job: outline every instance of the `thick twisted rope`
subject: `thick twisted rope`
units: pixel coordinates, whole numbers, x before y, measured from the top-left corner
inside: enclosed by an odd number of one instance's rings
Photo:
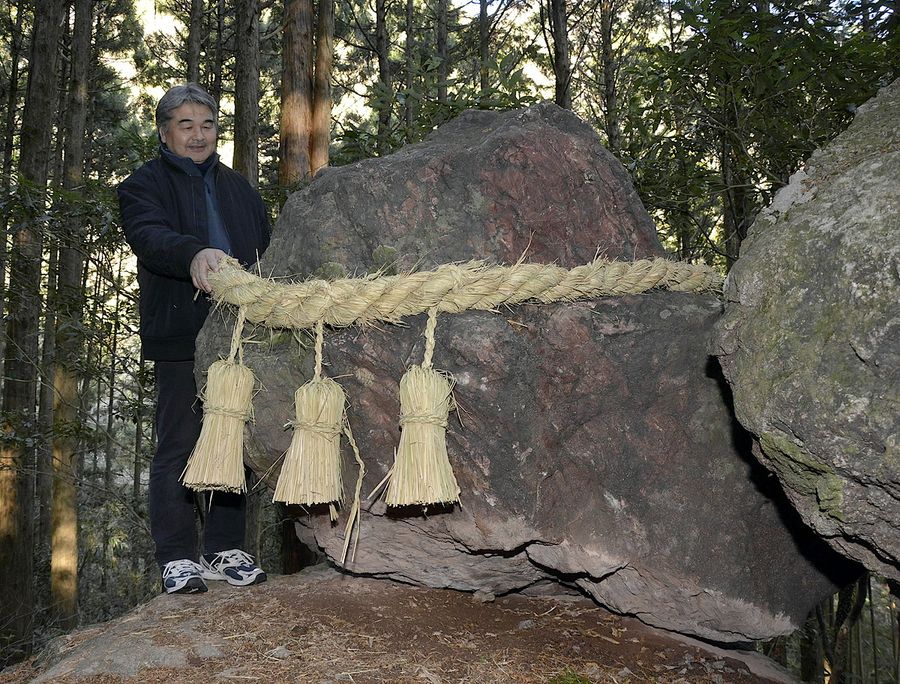
[[[225,257],[210,278],[215,300],[243,308],[247,321],[275,328],[312,328],[320,321],[336,328],[379,321],[398,322],[404,317],[434,309],[439,313],[456,313],[470,309],[488,310],[529,301],[547,303],[645,292],[655,287],[684,292],[713,292],[721,289],[722,277],[708,266],[658,259],[620,262],[601,259],[570,269],[550,265],[521,263],[509,266],[488,266],[481,262],[442,265],[433,270],[399,275],[281,283],[259,277],[242,269],[236,260]]]

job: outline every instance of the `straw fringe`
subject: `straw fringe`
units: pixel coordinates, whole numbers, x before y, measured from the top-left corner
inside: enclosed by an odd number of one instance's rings
[[[194,490],[211,490],[231,492],[246,492],[246,486],[243,458],[243,433],[245,421],[252,419],[251,403],[255,379],[251,370],[232,360],[221,360],[213,363],[209,368],[207,384],[202,394],[204,405],[201,433],[182,474],[182,481],[185,486]]]
[[[386,504],[393,506],[453,503],[458,502],[460,490],[447,455],[445,431],[449,412],[454,406],[451,383],[445,375],[433,369],[413,365],[400,381],[401,424],[402,432],[385,497]]]
[[[345,394],[340,385],[330,378],[326,377],[308,381],[295,392],[295,410],[296,420],[291,423],[294,429],[292,440],[285,457],[274,495],[274,500],[290,504],[310,505],[336,502],[341,504],[343,497],[340,451],[340,436],[345,418],[344,414]]]

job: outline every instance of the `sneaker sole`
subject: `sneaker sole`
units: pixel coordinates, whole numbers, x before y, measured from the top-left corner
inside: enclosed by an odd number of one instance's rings
[[[163,589],[168,594],[185,594],[204,593],[208,591],[208,588],[201,578],[192,578],[182,587],[175,589],[170,589],[164,586]]]
[[[213,581],[224,581],[233,586],[249,586],[265,582],[267,578],[265,571],[243,581],[235,579],[220,573],[215,573],[205,569],[201,572],[203,579]]]

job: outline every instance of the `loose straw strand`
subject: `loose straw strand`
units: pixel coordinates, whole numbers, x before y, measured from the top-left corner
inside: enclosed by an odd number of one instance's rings
[[[350,509],[349,516],[345,528],[345,535],[340,564],[344,566],[355,526],[356,533],[351,556],[351,563],[355,558],[360,532],[361,490],[365,473],[365,466],[354,438],[348,420],[345,420],[343,430],[353,451],[359,470],[355,490],[353,503]]]

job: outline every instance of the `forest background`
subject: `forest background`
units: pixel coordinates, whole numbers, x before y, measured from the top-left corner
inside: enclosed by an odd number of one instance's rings
[[[188,79],[203,84],[221,105],[220,153],[262,191],[274,219],[288,193],[307,183],[319,168],[384,155],[416,141],[466,108],[512,109],[547,99],[572,110],[595,128],[605,145],[624,164],[674,257],[729,269],[756,213],[811,153],[844,129],[857,107],[900,74],[897,1],[849,0],[259,0],[0,0],[0,203],[3,228],[0,258],[2,384],[0,388],[0,667],[35,650],[62,630],[116,616],[159,591],[145,507],[148,466],[154,447],[152,365],[141,360],[137,330],[135,266],[120,229],[114,186],[158,150],[152,110],[165,88]],[[876,579],[825,605],[810,627],[825,657],[847,622],[839,618],[842,604],[871,612],[869,636],[857,631],[859,672],[887,672],[897,682],[897,614],[885,586]],[[251,549],[271,571],[295,569],[300,562],[289,520],[260,486],[252,494]],[[783,640],[765,647],[787,662],[792,641]]]

